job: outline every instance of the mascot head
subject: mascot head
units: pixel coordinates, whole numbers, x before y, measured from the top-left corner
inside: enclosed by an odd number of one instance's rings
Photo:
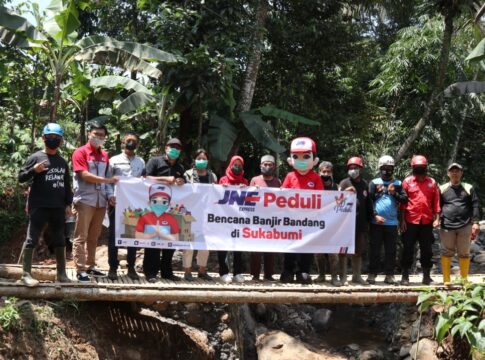
[[[315,166],[316,166],[319,160],[316,156],[316,146],[315,142],[311,139],[306,137],[300,137],[295,139],[291,142],[291,146],[290,150],[291,156],[287,159],[290,166],[292,166],[294,170],[303,175],[307,173]]]

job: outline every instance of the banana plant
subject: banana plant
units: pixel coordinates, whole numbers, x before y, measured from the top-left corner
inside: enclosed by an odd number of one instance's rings
[[[81,63],[108,65],[132,72],[137,72],[155,79],[160,79],[163,75],[161,70],[157,68],[157,64],[183,61],[183,58],[174,55],[148,45],[127,41],[121,41],[105,36],[96,35],[79,39],[76,31],[80,25],[77,7],[84,9],[89,6],[87,1],[61,0],[52,0],[46,9],[47,19],[41,17],[36,3],[32,4],[38,26],[34,26],[23,17],[13,13],[5,7],[0,7],[0,43],[16,48],[24,52],[42,53],[49,62],[53,84],[50,117],[50,121],[56,121],[57,111],[61,95],[61,87],[72,64]]]

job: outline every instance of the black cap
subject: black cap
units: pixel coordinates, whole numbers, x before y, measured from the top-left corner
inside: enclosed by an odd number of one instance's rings
[[[182,147],[182,145],[181,141],[177,138],[171,138],[167,143],[166,145],[168,146],[169,145],[180,145],[178,146]]]

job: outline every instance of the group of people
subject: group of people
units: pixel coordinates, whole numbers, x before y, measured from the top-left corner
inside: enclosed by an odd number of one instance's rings
[[[179,159],[183,148],[181,142],[175,138],[168,140],[162,155],[150,158],[146,164],[135,152],[140,140],[136,134],[128,133],[122,139],[123,153],[110,158],[103,147],[108,131],[103,124],[91,123],[88,130],[88,142],[74,151],[72,158],[73,178],[72,185],[69,167],[58,151],[63,139],[63,130],[58,123],[48,123],[43,130],[44,149],[31,155],[19,172],[19,182],[29,182],[28,210],[29,223],[23,254],[23,284],[35,287],[39,282],[31,276],[32,256],[44,226],[49,223],[51,232],[48,245],[55,250],[57,265],[57,282],[71,282],[66,273],[64,225],[71,212],[76,216],[73,244],[73,256],[78,282],[90,281],[90,277],[106,276],[114,281],[118,275],[118,248],[115,244],[115,204],[114,187],[121,176],[144,177],[157,184],[176,185],[195,183],[301,189],[319,191],[338,190],[355,192],[357,198],[356,211],[355,251],[353,255],[340,254],[310,254],[284,253],[280,282],[312,283],[310,271],[315,258],[318,271],[316,282],[326,282],[326,273],[330,272],[330,282],[334,287],[347,284],[347,263],[351,257],[352,269],[351,283],[373,285],[384,261],[385,283],[394,284],[396,263],[398,232],[401,231],[403,245],[401,266],[402,272],[401,284],[408,285],[410,269],[414,261],[415,243],[419,243],[421,264],[423,271],[422,284],[431,284],[433,228],[440,228],[443,279],[445,284],[450,284],[451,260],[458,253],[461,277],[467,279],[470,261],[469,256],[470,242],[479,232],[479,206],[477,196],[472,186],[461,181],[464,169],[456,162],[448,166],[449,182],[439,186],[435,180],[427,175],[428,163],[424,156],[416,155],[411,158],[412,174],[401,181],[394,178],[395,163],[392,157],[385,155],[380,158],[378,164],[379,176],[369,182],[363,179],[364,162],[360,157],[351,157],[347,163],[348,176],[338,183],[334,180],[332,162],[318,161],[315,141],[305,136],[292,140],[288,162],[293,169],[282,182],[276,175],[277,165],[273,155],[263,155],[260,164],[260,174],[249,181],[244,177],[244,157],[232,156],[223,177],[219,179],[209,167],[209,154],[203,149],[196,150],[191,169],[185,170]],[[172,265],[173,249],[151,249],[144,249],[143,272],[148,282],[157,282],[159,273],[162,278],[177,281],[182,279],[173,273]],[[245,266],[241,252],[233,252],[233,271],[231,276],[227,251],[217,251],[220,279],[224,282],[244,282]],[[260,279],[262,261],[264,281],[274,281],[275,253],[252,252],[250,256],[250,273],[255,281]],[[110,220],[108,251],[109,270],[108,275],[96,268],[95,254],[106,211]],[[150,195],[150,205],[157,220],[162,220],[168,207],[164,202],[167,194],[154,191]],[[207,272],[209,250],[199,250],[196,257],[198,277],[205,280],[214,280]],[[128,275],[132,280],[140,279],[135,267],[137,248],[127,248]],[[194,279],[192,271],[193,250],[183,250],[184,279],[190,281]],[[369,274],[366,280],[362,276],[362,260],[369,242]],[[384,246],[384,259],[380,258]],[[313,170],[318,164],[318,173]]]

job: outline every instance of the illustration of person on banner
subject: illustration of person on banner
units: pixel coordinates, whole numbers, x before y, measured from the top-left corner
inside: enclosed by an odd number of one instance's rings
[[[179,227],[175,217],[168,213],[167,212],[170,206],[171,197],[171,190],[169,186],[160,184],[155,184],[150,186],[149,191],[149,201],[150,211],[140,217],[135,229],[135,238],[142,239],[164,240],[177,241],[178,239]]]
[[[321,177],[312,169],[320,161],[316,156],[316,144],[312,139],[305,137],[301,137],[293,140],[290,148],[291,156],[287,161],[295,170],[288,173],[282,185],[282,188],[315,190],[323,190],[324,186]],[[310,276],[310,270],[313,260],[314,254],[310,253],[284,253],[284,268],[280,278],[281,282],[289,283],[294,281],[295,271],[295,263],[297,263],[296,278],[297,282],[304,284],[311,284],[312,280]]]

